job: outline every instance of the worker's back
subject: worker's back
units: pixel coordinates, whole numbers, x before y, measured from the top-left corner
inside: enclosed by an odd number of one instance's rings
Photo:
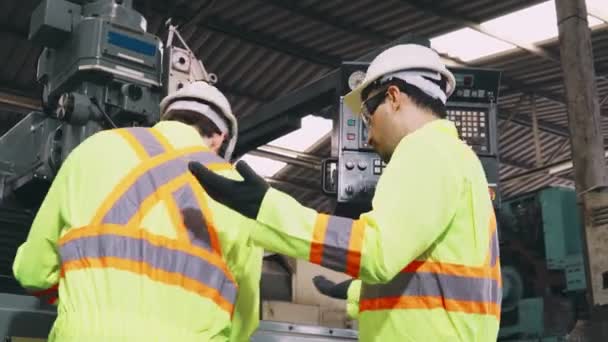
[[[417,166],[403,161],[410,154],[422,154],[421,159],[436,159],[435,165],[445,165],[441,171],[447,181],[459,184],[452,188],[461,190],[456,194],[444,194],[455,199],[446,207],[437,207],[415,214],[421,216],[444,215],[449,223],[441,235],[432,245],[388,283],[378,285],[362,284],[358,319],[361,341],[452,341],[487,342],[496,340],[499,325],[500,309],[500,274],[495,220],[485,175],[479,160],[471,149],[458,139],[453,125],[443,120],[437,120],[405,138],[397,149],[378,186],[377,194],[394,193],[385,191],[387,186],[405,193],[409,190],[402,187],[404,170]],[[401,204],[405,199],[385,197],[379,195],[374,198],[374,208],[394,208],[393,203]],[[408,233],[409,222],[401,222],[404,248],[408,245],[408,241],[419,237]],[[384,213],[375,217],[393,222],[398,214]],[[420,187],[431,186],[420,179]]]
[[[187,170],[188,160],[198,160],[228,177],[239,177],[229,164],[202,146],[203,140],[194,128],[177,122],[168,121],[157,124],[153,129],[133,128],[105,131],[92,136],[77,147],[65,162],[45,202],[59,202],[60,213],[48,214],[57,204],[43,204],[37,221],[49,219],[49,215],[56,215],[61,224],[57,244],[61,265],[60,276],[49,271],[49,282],[59,277],[59,314],[49,340],[95,341],[100,340],[157,341],[224,341],[230,338],[231,328],[243,335],[231,337],[241,341],[257,326],[258,289],[261,266],[262,250],[248,243],[248,221],[209,198]],[[20,250],[15,261],[15,274],[21,282],[43,288],[44,279],[40,279],[27,267],[25,252]]]

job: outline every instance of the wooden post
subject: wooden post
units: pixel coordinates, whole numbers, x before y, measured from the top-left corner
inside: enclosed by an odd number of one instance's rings
[[[598,215],[605,215],[608,205],[608,193],[605,189],[606,183],[605,162],[601,129],[599,105],[596,85],[590,34],[587,21],[587,13],[585,0],[555,0],[559,34],[561,62],[565,85],[576,189],[579,197],[585,229],[583,235],[589,304],[591,308],[591,341],[608,341],[608,324],[607,318],[608,291],[605,281],[608,274],[608,222]]]

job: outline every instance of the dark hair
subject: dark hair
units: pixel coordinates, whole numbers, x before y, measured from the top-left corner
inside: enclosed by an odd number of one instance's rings
[[[198,131],[201,136],[208,138],[212,137],[215,134],[221,134],[221,132],[217,126],[207,117],[195,112],[187,110],[175,110],[168,114],[165,120],[172,121],[177,121],[195,127]]]
[[[394,85],[400,89],[401,91],[409,96],[414,104],[423,109],[431,111],[435,115],[442,119],[447,118],[447,109],[445,104],[440,100],[432,97],[425,93],[417,87],[410,84],[400,79],[393,79],[388,82],[376,85],[373,85],[365,89],[362,93],[362,97],[365,98],[372,90],[382,88],[387,89],[390,85]]]

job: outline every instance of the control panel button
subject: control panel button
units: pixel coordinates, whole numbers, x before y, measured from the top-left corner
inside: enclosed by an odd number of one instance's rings
[[[354,133],[348,133],[347,136],[347,140],[355,140],[355,136],[356,137]]]
[[[356,120],[354,119],[351,119],[347,120],[347,125],[350,126],[355,126],[356,122]]]
[[[375,175],[379,175],[382,174],[382,168],[380,167],[374,167],[374,171],[373,171]]]
[[[373,165],[376,166],[380,166],[381,164],[381,160],[379,159],[374,159],[373,161]]]
[[[351,161],[347,161],[345,164],[345,165],[348,170],[352,170],[355,166],[355,164]]]
[[[358,164],[358,168],[361,170],[365,170],[368,166],[368,164],[364,161],[359,161]]]

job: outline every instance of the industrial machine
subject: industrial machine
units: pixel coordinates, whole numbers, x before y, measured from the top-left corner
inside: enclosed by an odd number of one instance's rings
[[[5,163],[0,166],[0,198],[8,202],[16,199],[21,207],[36,208],[61,164],[72,150],[84,139],[103,129],[136,125],[151,126],[159,120],[159,104],[162,97],[191,80],[216,81],[216,77],[207,73],[202,64],[187,47],[174,26],[169,25],[168,43],[164,44],[159,38],[146,32],[146,19],[132,8],[131,0],[114,1],[108,0],[87,1],[43,0],[31,15],[29,39],[45,47],[38,59],[37,80],[42,86],[42,111],[29,114],[0,139],[0,155]],[[172,43],[182,43],[180,47]]]
[[[499,212],[499,218],[503,288],[503,298],[500,337],[506,341],[520,341],[525,338],[535,339],[541,341],[559,341],[567,336],[578,320],[588,319],[588,309],[585,298],[586,294],[586,283],[582,239],[582,223],[577,205],[576,192],[571,188],[549,187],[535,192],[518,196],[504,201]]]
[[[497,99],[501,72],[494,70],[451,67],[456,79],[456,91],[447,101],[448,119],[454,122],[460,136],[479,156],[482,161],[492,192],[496,193],[498,178],[498,156],[496,135]],[[367,128],[358,116],[359,108],[352,108],[340,96],[339,103],[339,127],[337,161],[337,175],[328,175],[324,178],[332,179],[338,203],[361,205],[369,204],[373,196],[376,184],[386,165],[368,144]],[[345,89],[351,90],[364,78],[368,63],[356,62],[358,63],[343,63],[342,68],[344,76]],[[332,170],[326,165],[325,170]],[[332,190],[326,189],[329,194]]]

